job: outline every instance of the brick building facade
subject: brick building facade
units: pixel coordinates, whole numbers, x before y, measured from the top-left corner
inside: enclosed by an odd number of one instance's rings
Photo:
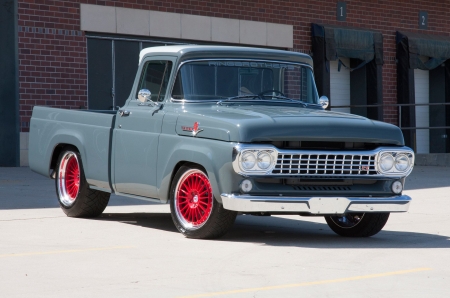
[[[184,16],[200,16],[223,20],[230,19],[235,20],[252,22],[255,31],[250,35],[255,36],[259,30],[266,30],[266,39],[271,37],[267,32],[268,26],[283,25],[278,32],[289,35],[285,44],[280,48],[308,53],[312,53],[311,23],[375,30],[383,35],[382,97],[384,104],[398,104],[396,50],[396,31],[402,31],[450,37],[450,1],[369,1],[359,0],[340,2],[334,0],[318,1],[220,1],[216,0],[194,1],[179,1],[175,0],[155,1],[148,0],[100,1],[89,0],[65,1],[37,0],[15,0],[1,3],[16,2],[17,12],[19,103],[19,123],[21,135],[22,164],[26,164],[26,139],[33,106],[38,105],[76,109],[88,108],[88,35],[96,32],[85,30],[84,25],[95,21],[89,19],[89,13],[98,8],[111,8],[110,12],[116,15],[116,31],[93,26],[86,29],[98,28],[106,36],[113,35],[124,36],[123,33],[117,34],[119,27],[117,13],[123,8],[134,9],[129,13],[164,12]],[[394,124],[398,124],[398,108],[391,106],[383,107],[382,120]],[[143,36],[148,39],[157,38],[168,41],[168,36],[152,36],[150,32],[142,33],[136,31],[124,35],[128,38]],[[276,44],[253,42],[238,40],[235,44],[275,47]],[[182,33],[171,38],[177,41],[196,42],[196,38],[184,38]],[[426,25],[423,30],[419,28],[419,14],[426,12]],[[344,21],[340,19],[338,8],[344,3],[346,16]],[[83,22],[82,8],[85,4],[92,5],[83,7],[88,11]],[[202,40],[214,43],[213,37]],[[101,10],[101,15],[109,14],[107,10]],[[258,24],[267,24],[262,26],[258,30]],[[106,26],[107,20],[100,21]],[[329,99],[333,106],[333,96]],[[125,18],[133,19],[133,15]]]

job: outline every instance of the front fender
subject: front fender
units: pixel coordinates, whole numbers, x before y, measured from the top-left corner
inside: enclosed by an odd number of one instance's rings
[[[162,202],[168,202],[169,198],[169,191],[172,177],[175,175],[174,171],[178,163],[183,162],[188,162],[197,164],[203,167],[206,171],[211,183],[216,200],[221,201],[220,194],[229,190],[236,190],[240,176],[235,173],[232,167],[232,156],[234,143],[190,137],[184,137],[173,135],[161,135],[159,141],[157,170],[158,174],[157,179],[157,185],[159,197]]]

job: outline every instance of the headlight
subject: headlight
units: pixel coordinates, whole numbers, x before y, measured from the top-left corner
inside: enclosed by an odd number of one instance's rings
[[[398,154],[395,159],[395,168],[399,171],[403,172],[407,170],[410,164],[409,158],[404,154]]]
[[[391,150],[383,148],[378,154],[377,161],[377,170],[379,174],[389,176],[404,177],[408,176],[412,169],[414,164],[414,153],[410,148],[404,147],[400,149],[391,149]]]
[[[233,162],[233,168],[237,173],[244,174],[265,175],[274,168],[277,159],[278,153],[275,148],[272,148],[268,146],[264,146],[244,145],[240,145],[235,147],[236,158]]]
[[[394,157],[389,153],[383,153],[380,158],[379,165],[382,171],[386,172],[390,170],[391,170],[394,165]]]
[[[270,155],[266,152],[262,151],[264,152],[260,152],[258,155],[257,163],[259,168],[264,170],[270,167],[272,163],[272,159]]]
[[[241,163],[242,167],[246,170],[248,170],[252,169],[255,165],[256,161],[256,157],[255,156],[252,152],[248,151],[244,153],[241,158]]]

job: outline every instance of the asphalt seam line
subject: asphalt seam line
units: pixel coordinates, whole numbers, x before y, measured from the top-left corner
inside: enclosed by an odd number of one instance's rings
[[[179,298],[188,298],[211,297],[225,295],[244,293],[262,291],[266,291],[280,289],[300,287],[319,285],[336,283],[369,279],[376,278],[413,273],[432,270],[432,268],[416,268],[414,269],[381,273],[368,275],[358,276],[328,280],[316,281],[291,284],[272,286],[265,287],[234,290],[220,292],[216,292],[208,293],[186,296],[178,297]]]

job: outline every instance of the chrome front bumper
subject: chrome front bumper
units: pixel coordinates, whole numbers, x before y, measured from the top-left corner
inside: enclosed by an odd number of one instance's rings
[[[228,194],[222,194],[221,196],[224,208],[230,210],[242,212],[275,212],[298,213],[323,214],[339,214],[361,212],[404,212],[408,211],[411,198],[406,195],[380,198],[364,197],[360,198],[348,197],[292,197],[270,196],[259,196]]]

